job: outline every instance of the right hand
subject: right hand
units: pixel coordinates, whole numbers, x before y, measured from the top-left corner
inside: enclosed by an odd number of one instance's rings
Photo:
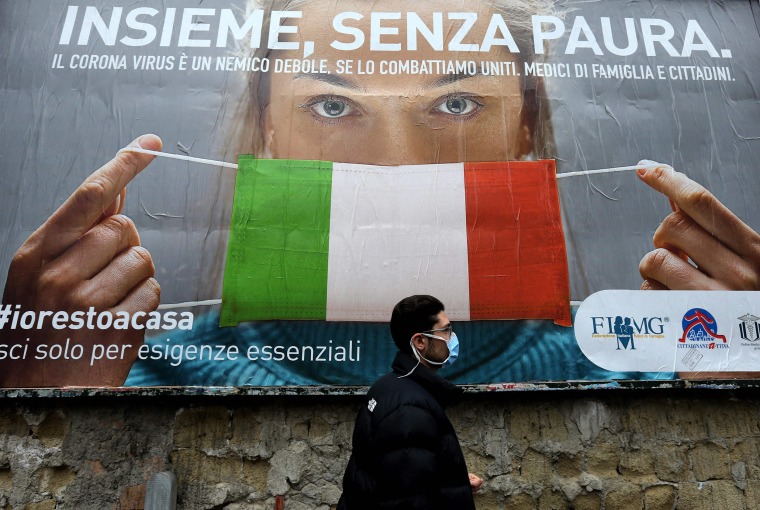
[[[665,195],[670,200],[673,211],[662,223],[656,231],[653,239],[655,250],[645,255],[640,264],[639,270],[644,281],[641,286],[641,290],[734,290],[753,291],[760,290],[760,235],[745,223],[705,188],[682,173],[664,165],[656,168],[641,168],[637,172],[641,180],[654,189]]]
[[[470,484],[471,490],[473,494],[477,493],[483,485],[483,480],[476,475],[472,473],[468,473],[469,482]]]
[[[89,310],[133,313],[156,311],[160,297],[160,287],[154,278],[154,266],[149,252],[140,245],[139,235],[133,222],[126,216],[119,214],[123,207],[127,184],[153,160],[154,156],[124,151],[87,178],[52,216],[28,238],[15,254],[9,268],[2,304],[21,307],[19,311],[52,312],[65,311],[69,313]],[[0,332],[3,344],[29,344],[25,360],[0,360],[0,387],[114,386],[123,384],[144,340],[144,329],[53,329],[50,316],[46,318],[44,329],[10,329],[10,321]],[[84,346],[84,355],[78,360],[35,360],[35,355],[40,344],[64,346],[68,338],[70,345],[78,344]],[[119,357],[114,360],[103,359],[91,364],[91,351],[94,344],[119,345]],[[154,150],[161,150],[161,140],[154,135],[143,135],[129,145]]]

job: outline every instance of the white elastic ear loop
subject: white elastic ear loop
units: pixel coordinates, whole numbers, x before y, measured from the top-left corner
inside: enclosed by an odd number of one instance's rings
[[[399,378],[404,378],[412,374],[416,368],[420,365],[421,362],[419,353],[416,350],[413,345],[413,337],[411,337],[409,342],[412,352],[415,356],[417,360],[417,364],[406,374],[398,377]]]
[[[151,155],[164,157],[229,168],[237,169],[238,165],[234,163],[224,162],[178,154],[168,153],[135,147],[128,146],[119,150],[118,153],[127,151],[147,154]],[[648,160],[643,160],[641,164],[634,165],[591,170],[587,170],[561,173],[556,174],[557,179],[576,176],[635,170],[641,168],[655,168],[663,166],[672,169],[672,166]],[[270,155],[264,153],[263,158],[268,159]]]
[[[135,147],[128,146],[119,150],[118,153],[128,151],[175,159],[188,161],[215,166],[235,169],[239,168],[237,164],[221,161],[217,161],[185,155],[168,153]],[[635,170],[641,168],[655,168],[663,166],[673,170],[672,166],[648,160],[643,160],[640,164],[628,166],[560,173],[555,175],[557,179],[568,177]],[[186,308],[196,306],[200,306],[217,305],[221,303],[221,298],[201,301],[189,302],[170,304],[161,304],[158,309]],[[575,302],[571,301],[571,303],[580,304],[580,301]],[[413,352],[416,352],[413,347],[412,348]],[[427,360],[430,363],[435,363]]]
[[[433,365],[441,366],[445,364],[451,356],[451,352],[448,348],[448,342],[443,338],[438,336],[425,333],[420,333],[421,335],[441,340],[445,342],[449,351],[449,355],[447,357],[445,361],[439,362],[429,360],[416,350],[413,344],[413,337],[411,338],[409,343],[413,353],[417,360],[417,364],[406,374],[397,378],[403,378],[409,376],[421,363],[421,359]]]
[[[557,173],[555,178],[559,179],[567,177],[572,177],[576,176],[597,174],[618,172],[635,170],[643,168],[653,169],[660,167],[666,167],[673,171],[673,166],[652,161],[636,165],[606,168],[602,169],[589,170],[569,172]]]
[[[168,153],[135,147],[128,146],[119,150],[116,154],[123,152],[133,152],[181,160],[210,165],[215,166],[219,166],[227,168],[238,169],[238,165],[236,164],[222,161],[217,161],[204,158],[200,158],[191,156]]]
[[[407,377],[413,373],[415,369],[419,366],[421,362],[419,360],[416,365],[406,374],[401,376],[396,377],[399,378],[403,378]]]

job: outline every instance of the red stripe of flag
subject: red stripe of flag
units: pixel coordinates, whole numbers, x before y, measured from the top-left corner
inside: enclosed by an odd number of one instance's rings
[[[556,324],[571,326],[569,279],[564,235],[562,227],[554,160],[465,164],[465,186],[470,284],[471,320],[485,319],[516,318],[553,319]]]

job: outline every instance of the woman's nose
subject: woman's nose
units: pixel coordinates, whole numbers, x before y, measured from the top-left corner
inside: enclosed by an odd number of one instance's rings
[[[419,122],[410,114],[396,116],[388,115],[375,119],[367,135],[367,148],[373,164],[386,165],[404,165],[427,164],[439,162],[440,148],[437,138],[430,128],[423,123]]]

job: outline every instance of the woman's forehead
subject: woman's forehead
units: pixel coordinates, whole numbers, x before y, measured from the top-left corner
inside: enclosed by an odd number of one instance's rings
[[[437,23],[442,27],[441,34],[445,47],[453,40],[458,38],[469,44],[479,44],[488,31],[494,14],[502,15],[488,2],[464,2],[457,0],[437,0],[433,2],[416,2],[411,4],[402,0],[363,1],[347,0],[311,0],[290,8],[301,13],[300,18],[294,18],[286,23],[298,25],[301,39],[314,41],[351,40],[356,29],[362,30],[368,44],[372,38],[385,44],[400,44],[402,49],[407,49],[409,33],[415,33],[420,42],[420,50],[425,45],[420,32],[437,32]],[[343,27],[336,27],[333,23],[339,23]]]
[[[300,18],[289,18],[287,24],[297,26],[297,33],[281,34],[280,40],[300,42],[299,49],[273,52],[271,56],[292,61],[304,59],[304,42],[313,42],[313,52],[306,58],[315,63],[324,62],[327,73],[294,73],[284,79],[296,87],[315,81],[338,88],[351,89],[353,93],[363,92],[374,94],[379,86],[385,93],[397,90],[401,94],[425,95],[432,90],[453,89],[466,84],[500,97],[519,95],[520,80],[507,78],[519,76],[519,58],[504,45],[495,45],[488,50],[473,53],[454,50],[449,43],[459,34],[458,46],[482,43],[494,11],[489,4],[480,2],[466,3],[452,0],[414,3],[412,14],[409,7],[399,0],[385,0],[378,2],[337,0],[317,0],[300,4],[293,9],[300,11]],[[424,38],[418,28],[409,29],[409,22],[421,27],[419,21],[410,21],[413,14],[424,25],[442,37],[442,44],[437,48]],[[333,21],[337,13],[356,12],[359,18],[347,19],[344,23],[352,32],[335,31]],[[477,20],[464,32],[462,19],[447,19],[451,13],[466,13],[477,16]],[[384,15],[392,12],[399,14],[399,19],[373,19],[373,15]],[[435,28],[434,13],[439,13],[443,24]],[[363,45],[356,44],[358,30],[364,38]],[[410,31],[415,33],[415,48],[411,49]],[[352,43],[351,49],[344,49],[347,43]],[[377,46],[392,49],[378,50]]]

